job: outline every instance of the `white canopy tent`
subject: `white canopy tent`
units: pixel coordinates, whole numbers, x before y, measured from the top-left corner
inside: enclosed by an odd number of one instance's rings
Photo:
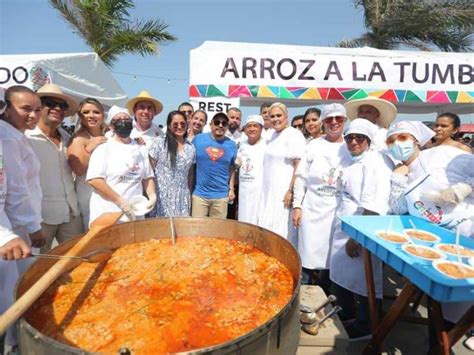
[[[343,102],[353,99],[375,96],[392,101],[401,113],[455,112],[461,114],[474,113],[474,53],[458,53],[380,50],[368,47],[355,49],[244,43],[218,42],[208,41],[190,52],[190,81],[189,92],[191,98],[220,96],[231,97],[240,97],[241,106],[256,106],[265,101],[280,101],[290,106],[308,106],[331,102]]]
[[[0,55],[0,87],[5,89],[14,85],[24,85],[36,90],[47,83],[52,83],[60,86],[66,94],[72,95],[78,102],[87,97],[94,97],[107,107],[114,105],[124,106],[127,98],[126,94],[116,81],[109,69],[105,66],[96,53],[60,53],[55,54],[9,55]]]

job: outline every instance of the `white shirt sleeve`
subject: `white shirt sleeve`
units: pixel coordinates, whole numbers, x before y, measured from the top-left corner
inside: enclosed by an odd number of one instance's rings
[[[41,216],[35,210],[28,187],[26,176],[24,176],[22,165],[21,150],[17,142],[8,139],[3,141],[3,148],[4,168],[7,175],[7,193],[5,201],[5,212],[13,228],[24,227],[30,234],[41,229]]]
[[[86,177],[86,181],[97,178],[101,178],[106,179],[107,157],[108,142],[99,146],[92,152],[90,159]]]
[[[306,145],[306,141],[302,133],[296,129],[292,127],[285,128],[290,130],[289,135],[287,142],[287,153],[286,158],[293,160],[297,159],[301,159],[305,151]]]
[[[143,179],[148,179],[146,178],[154,177],[154,173],[148,157],[148,153],[146,149],[144,148],[142,149],[141,147],[140,152],[142,155],[144,160],[144,164]]]
[[[1,225],[0,226],[0,247],[2,247],[7,243],[12,240],[19,237],[15,234],[9,229]]]

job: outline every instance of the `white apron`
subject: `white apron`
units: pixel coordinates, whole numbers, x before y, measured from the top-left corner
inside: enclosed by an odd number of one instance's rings
[[[253,224],[257,224],[258,204],[258,198],[262,188],[263,172],[263,160],[266,144],[262,138],[258,143],[251,145],[247,143],[241,143],[238,154],[237,159],[240,163],[239,176],[239,194],[238,217],[239,221],[245,222]]]
[[[305,180],[306,190],[302,206],[302,214],[301,225],[299,229],[298,247],[303,267],[310,269],[329,269],[329,253],[333,235],[336,212],[340,199],[342,184],[343,169],[351,164],[351,159],[345,143],[332,143],[321,137],[308,143],[306,156],[302,161],[298,170],[306,168],[307,172]]]
[[[337,216],[356,215],[362,214],[365,209],[384,215],[388,210],[388,202],[390,191],[390,179],[392,167],[389,161],[376,151],[369,151],[364,158],[345,169],[343,177],[345,186],[342,195],[340,206],[337,212]],[[337,284],[350,291],[363,296],[367,296],[367,291],[363,257],[362,253],[357,257],[351,258],[346,254],[345,246],[349,238],[347,234],[341,230],[341,220],[337,218],[331,251],[330,268],[330,279]],[[376,297],[382,298],[383,289],[382,272],[382,262],[376,257],[372,257],[372,263]]]

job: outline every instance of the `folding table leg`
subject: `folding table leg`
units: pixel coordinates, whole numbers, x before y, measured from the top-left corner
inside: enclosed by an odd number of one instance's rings
[[[383,341],[398,319],[403,313],[417,293],[418,289],[415,285],[407,282],[403,288],[400,294],[394,302],[377,328],[370,341],[365,348],[363,352],[364,355],[379,353],[379,349]]]
[[[379,322],[378,319],[378,312],[376,299],[375,288],[372,263],[371,254],[366,248],[363,248],[364,262],[366,280],[368,299],[369,314],[370,320],[371,332],[373,335],[377,328]]]
[[[474,327],[474,306],[471,306],[468,310],[448,333],[448,337],[450,346],[452,346],[457,343],[462,336],[471,328]]]
[[[441,354],[450,355],[450,343],[448,338],[448,334],[446,331],[444,321],[440,304],[436,301],[431,298],[432,297],[427,297],[428,303],[428,314],[430,325],[435,332],[438,343],[434,347],[434,349],[430,349],[429,353],[436,354]]]

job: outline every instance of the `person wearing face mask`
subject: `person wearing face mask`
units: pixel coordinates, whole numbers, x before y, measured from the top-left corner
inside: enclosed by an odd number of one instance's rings
[[[133,197],[142,196],[144,190],[149,198],[145,208],[149,211],[153,209],[156,203],[156,197],[153,171],[148,156],[148,149],[130,138],[133,127],[132,119],[127,110],[113,105],[107,115],[106,124],[110,126],[113,133],[112,137],[95,149],[90,157],[86,180],[94,189],[90,201],[90,224],[103,213],[110,212],[124,211],[124,216],[119,220],[124,222],[136,219],[135,213],[130,201]]]
[[[392,190],[390,200],[391,211],[395,214],[403,214],[407,213],[447,228],[453,229],[464,220],[474,216],[474,197],[472,190],[474,183],[474,156],[456,147],[449,145],[442,145],[421,151],[420,147],[427,143],[436,133],[420,122],[412,121],[404,121],[393,125],[388,130],[386,142],[391,155],[402,162],[396,168],[392,176]],[[472,223],[463,223],[462,233],[469,235],[472,228]]]
[[[378,128],[366,119],[353,119],[344,135],[344,139],[351,156],[352,163],[344,169],[341,179],[341,201],[337,209],[336,216],[359,215],[386,215],[389,209],[390,181],[393,165],[389,158],[376,149],[371,149],[371,143],[377,133]],[[345,319],[355,317],[354,321],[347,325],[346,329],[350,339],[354,340],[363,338],[370,335],[368,313],[367,289],[365,279],[364,262],[360,245],[348,236],[341,228],[341,221],[337,217],[335,225],[330,257],[330,279],[335,284],[338,303],[343,307]],[[376,297],[382,299],[382,262],[377,258],[372,258]]]
[[[474,156],[452,145],[444,144],[425,150],[419,149],[436,134],[420,122],[412,121],[404,121],[393,125],[389,128],[386,141],[390,154],[402,162],[393,172],[391,182],[390,206],[393,214],[408,214],[427,220],[432,223],[454,230],[458,226],[461,234],[474,237]],[[442,304],[443,316],[448,322],[448,328],[462,316],[473,303],[467,302]],[[431,330],[430,339],[434,338]]]
[[[351,164],[351,156],[343,139],[343,132],[346,119],[346,111],[343,105],[336,103],[323,106],[322,121],[327,133],[324,137],[313,139],[306,144],[305,153],[297,170],[293,198],[293,223],[295,227],[299,227],[298,248],[302,262],[302,283],[320,285],[327,293],[330,284],[329,277],[329,259],[335,220],[336,209],[340,202],[342,185],[343,169]]]

